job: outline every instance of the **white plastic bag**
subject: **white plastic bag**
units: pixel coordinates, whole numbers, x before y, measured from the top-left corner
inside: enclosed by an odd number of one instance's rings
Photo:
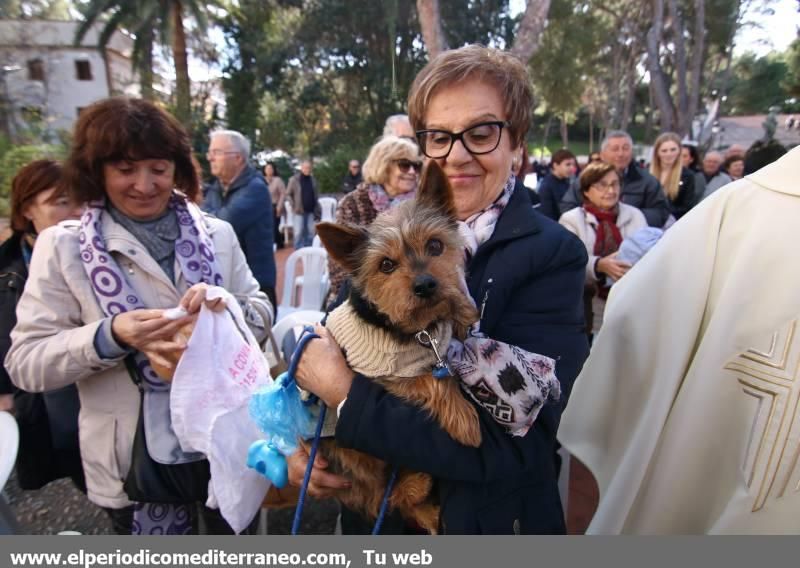
[[[225,519],[237,533],[245,529],[257,513],[269,487],[269,481],[246,465],[248,447],[262,435],[248,415],[248,401],[254,391],[271,383],[268,364],[255,338],[247,326],[241,308],[235,298],[222,288],[214,287],[207,291],[207,299],[223,298],[228,309],[215,313],[203,306],[191,337],[175,371],[171,388],[170,405],[173,428],[184,451],[200,451],[209,458],[211,475],[207,505],[218,508]]]

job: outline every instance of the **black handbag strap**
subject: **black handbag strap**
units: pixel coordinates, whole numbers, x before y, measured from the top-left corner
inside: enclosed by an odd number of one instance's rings
[[[130,378],[135,385],[137,386],[138,390],[143,391],[143,381],[140,375],[133,355],[129,355],[125,357],[124,362]]]

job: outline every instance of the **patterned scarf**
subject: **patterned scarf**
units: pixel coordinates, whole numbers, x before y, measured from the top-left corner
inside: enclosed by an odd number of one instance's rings
[[[583,207],[586,212],[590,213],[596,217],[598,224],[596,231],[596,238],[593,253],[594,255],[602,258],[618,251],[623,239],[620,231],[616,223],[618,215],[619,208],[617,207],[609,211],[604,211],[585,201]],[[601,298],[606,299],[609,293],[610,287],[604,284],[599,284],[599,289],[598,293]]]
[[[370,184],[367,186],[369,198],[378,214],[386,210],[394,207],[400,203],[414,198],[416,193],[416,189],[406,193],[399,194],[393,197],[390,196],[380,184]]]
[[[515,177],[513,173],[508,179],[499,195],[488,207],[470,216],[464,221],[459,221],[459,232],[464,240],[466,249],[467,264],[481,244],[489,240],[494,231],[499,218],[509,201],[515,187]]]
[[[485,408],[512,436],[524,436],[532,425],[545,403],[558,400],[561,394],[560,385],[555,375],[555,361],[550,358],[526,351],[513,345],[491,339],[481,333],[479,320],[472,327],[467,338],[463,342],[453,339],[448,344],[447,357],[450,367],[458,376],[462,387],[475,402]],[[465,257],[468,264],[478,247],[491,238],[500,216],[509,202],[515,186],[515,176],[511,175],[495,201],[485,209],[471,216],[463,222],[459,221],[459,231],[465,243]],[[463,275],[461,286],[465,294],[470,297]]]
[[[126,280],[124,273],[107,249],[101,230],[102,224],[101,220],[106,211],[105,199],[91,204],[82,217],[79,235],[80,253],[84,268],[103,312],[108,317],[121,313],[146,307],[136,292]],[[212,240],[207,232],[199,209],[179,194],[173,192],[168,206],[175,211],[180,229],[180,235],[174,244],[176,257],[183,275],[189,286],[202,282],[217,286],[223,286],[223,279],[217,265]],[[188,505],[174,506],[150,503],[139,503],[134,510],[133,534],[187,534],[191,527]],[[146,355],[136,351],[134,357],[145,393],[143,404],[147,407],[148,395],[160,393],[168,395],[170,385],[159,378],[152,369]]]

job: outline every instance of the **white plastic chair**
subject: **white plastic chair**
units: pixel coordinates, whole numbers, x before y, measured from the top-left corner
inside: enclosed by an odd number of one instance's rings
[[[312,247],[305,247],[295,251],[287,258],[284,270],[284,283],[282,297],[279,307],[279,315],[285,314],[302,309],[319,310],[327,293],[328,271],[327,252],[324,248]],[[302,263],[302,275],[297,275],[297,263]],[[300,302],[296,301],[297,295],[299,291],[301,296]]]
[[[290,201],[286,200],[284,204],[284,213],[282,214],[279,229],[283,234],[285,243],[290,243],[290,232],[291,234],[291,239],[294,240],[295,227],[294,212]]]
[[[337,205],[337,199],[330,197],[319,197],[319,202],[321,210],[321,222],[335,222],[335,216]]]
[[[0,410],[0,534],[14,534],[19,532],[19,528],[12,510],[7,504],[2,494],[2,490],[9,478],[15,464],[19,445],[19,432],[16,420],[10,413]]]
[[[272,332],[278,346],[281,347],[285,336],[289,331],[301,328],[306,325],[313,325],[321,321],[324,316],[324,312],[317,310],[297,310],[279,318],[278,322],[272,327]]]

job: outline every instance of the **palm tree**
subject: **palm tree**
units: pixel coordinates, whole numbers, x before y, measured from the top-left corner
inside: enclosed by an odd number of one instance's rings
[[[117,29],[123,28],[135,34],[133,58],[135,67],[140,73],[143,98],[153,99],[153,47],[157,36],[165,44],[171,44],[176,76],[176,117],[185,125],[189,126],[190,114],[190,87],[184,18],[187,13],[191,14],[201,31],[207,28],[206,8],[217,2],[190,0],[90,0],[83,8],[85,18],[76,34],[76,43],[80,41],[94,23],[103,16],[107,17],[100,38],[100,45],[104,47]]]

